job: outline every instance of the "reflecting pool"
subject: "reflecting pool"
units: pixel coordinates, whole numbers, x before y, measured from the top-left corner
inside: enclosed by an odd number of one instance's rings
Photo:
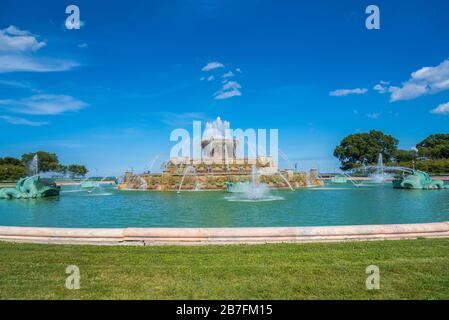
[[[7,226],[68,227],[239,227],[278,226],[313,226],[410,223],[449,221],[449,190],[394,190],[390,184],[360,187],[348,185],[328,185],[324,187],[299,189],[294,192],[287,190],[269,190],[274,197],[279,197],[280,201],[229,201],[229,193],[221,192],[180,192],[119,191],[113,188],[100,188],[91,192],[81,190],[77,187],[63,187],[60,197],[29,200],[0,200],[0,225]]]

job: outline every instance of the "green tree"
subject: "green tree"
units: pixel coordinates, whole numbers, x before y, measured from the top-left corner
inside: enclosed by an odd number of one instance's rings
[[[0,158],[0,165],[11,165],[20,166],[22,165],[21,161],[15,158],[11,157],[3,157],[5,158]]]
[[[59,169],[57,171],[64,174],[68,173],[68,166],[64,165],[61,164],[59,167]]]
[[[86,175],[88,171],[86,167],[84,165],[72,164],[67,167],[67,172],[73,175],[74,176],[84,176]]]
[[[11,157],[0,158],[0,180],[16,180],[29,174],[28,168],[35,155],[37,154],[39,161],[39,172],[47,172],[51,171],[65,173],[69,173],[75,176],[83,176],[87,174],[88,170],[84,165],[75,164],[68,166],[63,165],[60,163],[56,154],[43,151],[36,152],[21,155],[21,160]]]
[[[419,155],[424,156],[431,159],[449,159],[449,134],[433,134],[417,144],[417,148],[419,152]]]
[[[20,160],[12,157],[3,157],[5,158],[0,158],[0,181],[13,181],[17,180],[22,177],[26,176],[26,168],[25,168]]]
[[[413,161],[414,156],[413,155],[413,151],[410,151],[398,149],[396,152],[395,157],[396,161],[399,162],[409,162]]]
[[[0,164],[0,181],[15,181],[27,175],[27,171],[25,167],[21,165],[4,164]]]
[[[43,151],[40,151],[32,153],[24,154],[21,156],[22,162],[27,168],[31,162],[35,155],[37,154],[39,161],[39,171],[42,172],[55,171],[59,171],[60,167],[60,164],[57,155],[54,153],[50,153]]]
[[[391,135],[387,135],[380,131],[373,130],[368,133],[353,134],[345,137],[335,149],[334,152],[334,156],[340,160],[342,170],[348,170],[365,165],[374,164],[377,160],[379,154],[382,153],[385,161],[388,161],[396,155],[398,140]]]

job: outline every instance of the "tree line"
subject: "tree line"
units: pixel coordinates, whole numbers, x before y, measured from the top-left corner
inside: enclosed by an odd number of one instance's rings
[[[362,133],[347,135],[334,150],[334,156],[338,158],[341,164],[341,169],[345,171],[369,165],[373,165],[377,163],[378,155],[381,153],[385,162],[390,165],[410,167],[436,174],[449,173],[449,134],[432,134],[417,144],[410,150],[398,149],[399,140],[392,136],[376,130],[371,130],[369,133]]]
[[[0,158],[0,181],[14,181],[20,178],[31,174],[28,168],[35,155],[37,155],[39,164],[39,172],[53,172],[63,174],[67,174],[73,177],[80,177],[84,176],[88,173],[88,169],[83,165],[78,164],[64,165],[60,163],[56,154],[43,151],[39,151],[37,152],[23,154],[20,159],[12,157],[6,157]]]

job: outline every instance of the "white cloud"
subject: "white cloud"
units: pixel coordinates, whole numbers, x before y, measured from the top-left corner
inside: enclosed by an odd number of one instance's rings
[[[87,48],[88,44],[87,46],[87,43],[81,43],[77,45],[79,48]]]
[[[230,89],[241,89],[241,85],[236,81],[228,81],[230,82],[225,82],[222,87],[222,91]]]
[[[237,96],[241,96],[242,94],[241,90],[242,86],[236,81],[231,81],[229,80],[237,75],[233,71],[224,69],[224,73],[220,76],[223,80],[221,82],[222,86],[221,86],[220,90],[214,93],[214,99],[220,100],[227,99]],[[216,69],[220,68],[224,68],[224,64],[214,61],[216,62],[210,62],[205,66],[202,69],[203,72],[207,72]],[[207,78],[203,76],[199,79],[202,81],[206,80],[211,81],[216,79],[216,77],[220,77],[215,72],[214,75],[209,75]],[[236,68],[235,72],[241,73],[240,68]]]
[[[25,89],[31,88],[31,85],[28,83],[21,82],[15,81],[4,80],[0,80],[0,85],[11,86],[11,87],[22,88],[27,88]]]
[[[18,100],[9,99],[5,100],[0,100],[0,107],[11,112],[24,114],[37,115],[55,115],[67,112],[77,111],[87,107],[87,104],[70,96],[66,95],[41,94]]]
[[[0,80],[0,85],[1,85],[18,88],[21,89],[26,89],[36,94],[42,92],[38,89],[34,88],[33,87],[30,83],[26,82],[13,81],[5,80]]]
[[[376,92],[377,91],[382,94],[388,91],[388,88],[385,87],[380,84],[376,84],[373,88]]]
[[[34,56],[35,52],[47,44],[46,43],[38,40],[36,36],[32,34],[28,31],[22,30],[14,26],[10,26],[5,29],[0,29],[0,73],[17,72],[46,72],[65,71],[79,65],[72,61]]]
[[[411,78],[402,84],[402,87],[392,86],[388,87],[391,94],[390,99],[391,102],[403,100],[408,100],[417,98],[423,95],[434,94],[449,89],[449,59],[444,61],[437,66],[433,67],[424,67],[412,73]]]
[[[235,96],[241,96],[242,94],[240,90],[238,89],[241,89],[241,85],[236,81],[229,81],[224,83],[220,91],[216,92],[214,98],[220,100],[227,99],[231,98]]]
[[[231,98],[235,96],[240,96],[243,94],[237,89],[230,89],[232,90],[224,91],[220,91],[216,93],[215,98],[216,99],[220,100],[227,99]]]
[[[66,60],[55,59],[41,58],[37,58],[29,56],[19,55],[0,55],[0,73],[17,72],[51,72],[64,71],[69,70],[79,65],[75,62]]]
[[[15,36],[22,36],[31,35],[31,33],[30,32],[25,30],[21,30],[16,27],[12,25],[11,24],[8,28],[0,30],[0,32],[2,31],[7,34]]]
[[[207,65],[202,68],[202,71],[207,72],[211,70],[219,68],[223,68],[225,66],[222,63],[218,62],[209,62]]]
[[[390,86],[388,91],[391,93],[390,100],[390,102],[398,101],[403,100],[410,100],[426,94],[427,90],[426,85],[421,85],[413,83],[409,83],[405,85],[402,88],[394,86]]]
[[[23,118],[17,117],[13,117],[4,115],[0,115],[0,119],[1,119],[11,124],[18,125],[37,126],[43,126],[48,124],[48,122],[37,122],[28,120]]]
[[[10,26],[5,29],[0,29],[0,52],[13,53],[20,53],[37,51],[41,48],[47,43],[38,41],[36,37],[27,31],[21,30],[14,26]]]
[[[378,113],[369,113],[368,112],[367,117],[374,120],[379,118],[382,113],[380,112],[376,112]]]
[[[229,71],[225,73],[221,76],[224,78],[228,78],[233,77],[236,75],[231,71]]]
[[[381,80],[380,82],[373,87],[373,90],[377,91],[381,94],[383,94],[387,92],[389,88],[388,89],[389,82],[383,81]]]
[[[436,114],[445,114],[443,115],[449,114],[449,102],[442,104],[439,105],[435,108],[431,110],[431,113]]]
[[[329,93],[330,96],[345,96],[354,94],[358,94],[358,95],[367,93],[368,89],[364,88],[358,88],[354,89],[341,89],[335,90]]]
[[[182,113],[164,112],[160,112],[159,115],[161,118],[161,120],[164,124],[175,127],[180,127],[184,126],[191,125],[193,121],[202,121],[207,119],[208,118],[206,114],[201,112],[192,112]]]

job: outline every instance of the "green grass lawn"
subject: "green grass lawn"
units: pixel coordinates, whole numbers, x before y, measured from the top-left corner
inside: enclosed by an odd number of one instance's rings
[[[289,244],[177,247],[173,246],[143,247],[78,246],[0,243],[0,299],[360,299],[449,299],[449,239],[419,239],[415,240],[316,244]],[[381,290],[367,290],[365,286],[365,268],[370,265],[378,265],[381,275]],[[65,287],[67,265],[77,265],[80,269],[80,290],[70,290]]]

